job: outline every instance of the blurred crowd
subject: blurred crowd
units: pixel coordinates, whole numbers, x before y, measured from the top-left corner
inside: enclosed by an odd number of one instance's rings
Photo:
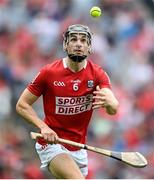
[[[138,151],[145,155],[148,161],[148,166],[142,169],[134,168],[116,160],[90,152],[89,153],[89,174],[87,178],[92,179],[123,179],[127,178],[132,179],[154,179],[154,77],[154,4],[152,0],[49,0],[0,0],[0,102],[0,179],[6,178],[9,179],[17,178],[30,179],[53,178],[46,172],[42,172],[39,168],[40,162],[34,148],[35,144],[29,137],[29,132],[36,129],[28,124],[16,114],[15,105],[21,93],[27,85],[34,77],[41,67],[48,63],[52,63],[56,57],[60,58],[65,56],[62,45],[63,38],[62,37],[64,31],[68,25],[78,23],[88,25],[93,33],[92,49],[93,53],[89,56],[93,61],[101,66],[109,74],[111,81],[113,90],[120,103],[119,113],[114,116],[109,116],[102,110],[95,111],[90,125],[87,140],[87,144],[116,151]],[[90,7],[99,5],[103,12],[100,18],[91,18],[89,14]],[[34,107],[40,117],[43,118],[42,103],[41,97]]]

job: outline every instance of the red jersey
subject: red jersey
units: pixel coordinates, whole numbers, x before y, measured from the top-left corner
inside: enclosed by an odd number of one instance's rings
[[[84,68],[78,72],[73,72],[67,67],[64,59],[62,60],[57,60],[52,63],[45,66],[41,70],[33,81],[28,86],[28,90],[32,93],[37,96],[43,96],[43,100],[44,112],[45,116],[44,120],[47,125],[56,132],[59,137],[66,139],[75,141],[81,143],[85,143],[86,139],[87,129],[92,113],[93,92],[96,88],[97,84],[101,88],[105,87],[110,88],[110,82],[109,78],[104,70],[99,66],[90,61],[86,61]],[[63,145],[70,150],[76,150],[79,149],[68,145]],[[41,145],[45,143],[43,139],[39,139],[38,141]]]

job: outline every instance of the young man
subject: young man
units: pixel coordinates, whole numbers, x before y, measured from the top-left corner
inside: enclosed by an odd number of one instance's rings
[[[92,35],[88,27],[78,24],[69,26],[64,35],[63,47],[67,54],[67,58],[59,59],[54,62],[43,67],[35,78],[24,91],[18,101],[16,107],[18,113],[25,119],[36,126],[44,137],[39,139],[36,144],[36,149],[41,161],[41,168],[48,168],[55,178],[82,179],[88,174],[87,162],[88,163],[86,150],[79,149],[68,145],[63,145],[57,144],[58,137],[59,137],[85,144],[88,125],[92,114],[93,109],[100,108],[105,108],[107,113],[112,115],[116,113],[118,108],[118,102],[111,90],[110,80],[106,73],[100,67],[89,60],[87,60],[87,56],[91,53],[91,41]],[[45,115],[44,122],[39,118],[31,105],[42,95],[43,97],[43,102]],[[48,141],[52,142],[53,144],[47,144]]]

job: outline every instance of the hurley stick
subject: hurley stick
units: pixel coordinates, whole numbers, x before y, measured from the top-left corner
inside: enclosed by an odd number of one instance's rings
[[[137,152],[118,152],[107,150],[100,148],[95,147],[84,144],[79,143],[72,141],[60,138],[58,139],[58,143],[62,143],[77,147],[83,149],[84,149],[97,153],[113,158],[123,162],[131,166],[138,168],[142,168],[146,166],[148,164],[146,159],[145,158],[141,153]],[[32,139],[36,139],[40,137],[43,137],[42,134],[33,132],[30,133]],[[51,143],[49,142],[48,142],[49,144]]]

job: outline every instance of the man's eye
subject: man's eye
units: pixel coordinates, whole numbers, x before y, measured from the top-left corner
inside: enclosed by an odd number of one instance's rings
[[[72,38],[71,41],[76,41],[76,38]]]
[[[80,40],[83,42],[84,42],[88,41],[85,39]]]

